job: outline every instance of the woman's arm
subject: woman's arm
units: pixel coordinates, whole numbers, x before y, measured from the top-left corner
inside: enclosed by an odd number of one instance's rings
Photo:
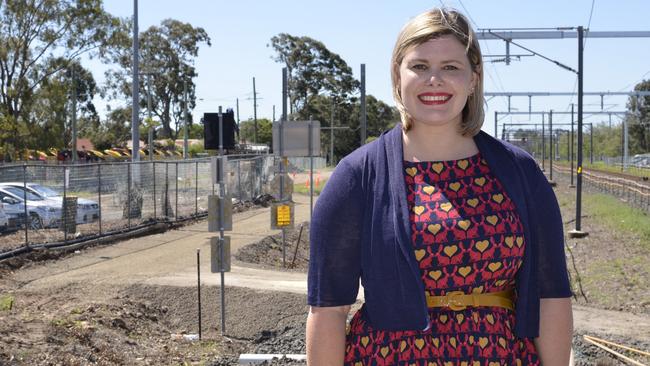
[[[541,362],[542,366],[565,366],[569,365],[573,328],[571,298],[542,298],[540,305],[540,322],[539,337],[534,340]]]
[[[308,365],[313,366],[338,366],[343,365],[345,350],[345,332],[347,316],[350,310],[350,305],[345,306],[325,307],[311,307],[307,319],[306,338],[307,360]]]

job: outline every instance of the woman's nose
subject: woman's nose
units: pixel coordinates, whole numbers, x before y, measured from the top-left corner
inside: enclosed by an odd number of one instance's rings
[[[426,77],[428,77],[427,83],[428,81],[428,85],[440,85],[442,84],[442,80],[440,74],[437,70],[431,70],[430,74]]]

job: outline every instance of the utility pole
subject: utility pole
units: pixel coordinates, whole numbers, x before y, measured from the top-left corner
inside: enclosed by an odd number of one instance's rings
[[[258,139],[258,132],[257,113],[257,100],[256,96],[257,94],[256,92],[255,77],[253,77],[253,92],[254,122],[254,143],[257,143]]]
[[[575,229],[570,231],[569,236],[576,238],[586,237],[588,233],[581,230],[582,194],[583,152],[582,154],[583,139],[583,135],[582,131],[583,127],[583,101],[584,61],[584,28],[580,25],[578,28],[578,109],[577,154],[577,162],[576,181],[577,185],[576,190],[576,224]]]
[[[331,166],[335,166],[334,161],[334,133],[333,135],[334,127],[334,122],[335,104],[335,100],[333,97],[332,99],[331,113],[330,132],[330,164]]]
[[[570,163],[570,188],[575,188],[574,181],[574,126],[574,103],[571,103],[571,125],[569,149]]]
[[[365,144],[366,140],[367,128],[366,102],[366,97],[365,64],[361,64],[361,84],[360,88],[361,90],[361,95],[360,99],[361,109],[360,113],[361,113],[360,119],[361,125],[361,147]]]
[[[72,64],[71,77],[72,75],[72,106],[71,121],[72,137],[71,146],[72,162],[76,163],[78,158],[77,153],[77,125],[76,121],[77,111],[77,84],[76,77],[75,64]]]
[[[133,34],[132,55],[132,123],[132,162],[140,161],[139,156],[139,40],[138,17],[138,0],[134,0]],[[134,179],[137,183],[139,180],[139,176]]]
[[[151,83],[151,76],[150,72],[147,76],[147,90],[148,88],[147,98],[148,120],[150,125],[148,131],[149,160],[152,161],[154,160],[153,127],[152,122],[153,124],[152,113],[152,106]]]
[[[184,130],[183,153],[183,158],[186,159],[188,158],[188,150],[189,146],[188,141],[188,126],[189,122],[188,103],[187,81],[184,81]]]
[[[272,110],[272,121],[275,122],[276,120],[276,114],[275,105],[273,105]]]

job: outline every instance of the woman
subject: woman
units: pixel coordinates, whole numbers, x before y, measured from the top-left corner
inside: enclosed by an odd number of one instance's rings
[[[307,322],[307,352],[309,365],[568,365],[572,331],[570,292],[564,257],[562,223],[555,195],[532,157],[518,148],[495,139],[480,130],[483,120],[483,63],[478,42],[465,17],[453,10],[434,9],[419,15],[407,23],[399,35],[392,57],[393,95],[403,122],[341,161],[317,201],[312,220],[308,300],[311,307]],[[352,318],[346,334],[346,318],[358,292],[360,279],[364,289],[365,304]]]

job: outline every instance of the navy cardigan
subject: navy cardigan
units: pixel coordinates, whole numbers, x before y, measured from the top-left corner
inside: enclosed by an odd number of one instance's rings
[[[323,307],[347,305],[355,302],[358,292],[360,278],[364,289],[366,316],[373,328],[389,330],[422,330],[428,326],[428,315],[423,284],[411,241],[406,185],[403,174],[403,156],[401,124],[397,124],[395,128],[382,134],[378,139],[356,150],[341,160],[318,198],[313,213],[310,230],[311,251],[308,278],[308,305]],[[473,139],[493,173],[502,183],[509,196],[513,201],[523,225],[526,244],[523,262],[516,276],[516,317],[515,334],[520,337],[537,338],[539,331],[540,298],[562,298],[571,296],[565,260],[563,228],[559,208],[553,191],[533,158],[521,149],[480,132]]]

